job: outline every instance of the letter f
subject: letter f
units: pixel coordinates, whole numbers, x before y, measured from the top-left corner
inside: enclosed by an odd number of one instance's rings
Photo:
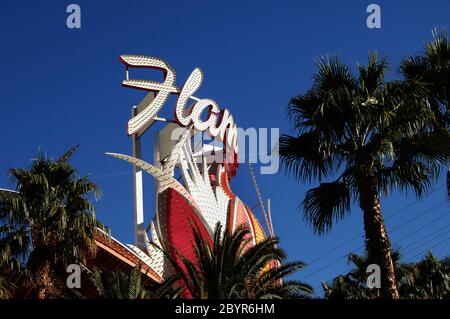
[[[162,107],[170,94],[179,92],[179,90],[175,84],[175,72],[172,67],[162,60],[154,57],[135,55],[121,55],[120,58],[121,62],[128,68],[148,68],[157,69],[164,72],[164,83],[147,80],[126,79],[121,84],[126,87],[138,89],[155,92],[156,96],[141,112],[129,120],[127,133],[130,135],[137,133],[140,129],[146,126],[158,112]]]

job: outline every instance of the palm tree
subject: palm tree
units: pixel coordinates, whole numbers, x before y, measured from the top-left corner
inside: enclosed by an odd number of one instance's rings
[[[390,243],[381,212],[380,192],[387,195],[394,189],[405,191],[413,189],[417,196],[421,196],[437,178],[442,164],[448,163],[450,158],[450,137],[447,130],[435,129],[435,116],[426,101],[429,92],[419,81],[409,80],[384,81],[388,62],[384,59],[378,60],[376,54],[370,54],[367,66],[359,65],[357,78],[336,57],[318,59],[318,72],[314,75],[312,88],[305,94],[293,98],[289,105],[289,114],[294,123],[295,135],[283,135],[280,139],[280,155],[284,166],[298,179],[306,181],[318,180],[321,185],[308,191],[302,203],[305,219],[312,225],[315,232],[322,234],[330,230],[335,222],[345,217],[350,210],[352,200],[357,201],[363,213],[366,249],[371,263],[379,264],[381,271],[382,297],[399,298],[390,248]],[[323,183],[324,178],[333,179]]]
[[[152,282],[154,281],[148,282],[142,280],[142,274],[139,265],[130,272],[118,271],[112,271],[106,270],[91,272],[89,277],[97,291],[99,298],[104,299],[175,299],[180,297],[181,292],[181,288],[175,288],[176,277],[167,278],[163,283]]]
[[[3,299],[8,299],[12,297],[13,297],[15,289],[16,289],[15,285],[9,282],[8,282],[6,278],[0,275],[0,300]]]
[[[400,69],[403,75],[408,79],[422,82],[429,89],[428,102],[435,115],[437,121],[436,125],[450,129],[450,44],[447,31],[445,29],[435,28],[432,33],[434,39],[427,43],[423,53],[407,58],[403,60]],[[447,186],[448,196],[450,200],[450,169],[447,175]]]
[[[94,254],[96,250],[94,235],[96,228],[101,226],[95,217],[94,210],[91,200],[99,195],[98,187],[86,177],[78,178],[76,169],[66,162],[78,147],[74,147],[57,160],[48,159],[41,154],[33,161],[30,169],[10,169],[10,174],[15,184],[20,196],[9,197],[0,201],[0,257],[0,269],[6,267],[20,272],[26,267],[26,274],[35,288],[37,298],[43,299],[60,295],[65,288],[66,267],[70,264],[85,264],[87,256]]]
[[[329,299],[366,299],[379,298],[381,292],[376,288],[369,288],[367,285],[367,279],[368,275],[366,271],[370,263],[369,259],[367,255],[362,256],[351,252],[348,257],[347,261],[354,265],[354,269],[344,275],[340,275],[335,278],[329,283],[322,282],[322,286],[325,292],[325,297]],[[393,261],[395,274],[399,286],[399,291],[401,292],[402,285],[411,270],[409,265],[400,263],[400,252],[397,250],[393,250],[391,256]],[[398,296],[403,297],[401,293]]]
[[[437,299],[450,298],[450,258],[445,258],[440,260],[430,252],[419,262],[409,263],[400,263],[400,253],[394,250],[392,257],[394,263],[395,273],[398,282],[399,298],[416,299]],[[345,275],[338,276],[329,283],[322,283],[325,293],[325,297],[331,299],[368,299],[378,297],[378,289],[369,289],[366,284],[367,275],[366,270],[369,263],[367,256],[360,256],[356,254],[350,254],[348,258],[349,263],[354,264],[355,268]]]
[[[408,264],[410,270],[405,279],[403,284],[400,288],[401,293],[405,298],[422,299],[450,299],[450,258],[448,257],[440,260],[429,251],[422,260],[416,263]]]
[[[423,53],[407,58],[403,60],[400,69],[402,73],[407,79],[420,81],[424,83],[429,90],[428,100],[433,111],[435,112],[437,120],[441,126],[450,127],[450,121],[449,107],[450,99],[450,44],[447,31],[444,29],[435,28],[432,33],[433,40],[427,43]]]
[[[199,264],[190,261],[180,254],[181,265],[172,262],[179,284],[184,290],[184,294],[197,299],[224,299],[247,298],[257,299],[270,298],[295,298],[308,297],[312,292],[312,288],[307,284],[295,280],[283,281],[283,278],[303,268],[305,263],[299,262],[292,262],[281,265],[282,261],[286,259],[286,255],[282,249],[277,247],[278,239],[267,239],[251,247],[248,245],[251,240],[249,229],[241,228],[237,229],[233,234],[226,230],[222,236],[222,228],[219,223],[215,229],[212,246],[200,236],[198,229],[194,228],[195,239],[193,243]]]

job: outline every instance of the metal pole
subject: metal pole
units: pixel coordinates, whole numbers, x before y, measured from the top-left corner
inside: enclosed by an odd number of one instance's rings
[[[143,173],[141,169],[133,165],[134,192],[134,208],[135,230],[135,245],[139,248],[145,251],[146,248],[145,241],[144,210],[143,205]],[[133,157],[140,159],[142,158],[141,147],[141,140],[138,134],[132,134]],[[138,112],[136,105],[132,109],[132,117],[136,116]]]

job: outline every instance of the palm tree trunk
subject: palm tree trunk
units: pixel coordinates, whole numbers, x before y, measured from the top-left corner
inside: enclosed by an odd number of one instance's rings
[[[376,178],[371,176],[360,179],[359,188],[360,199],[359,201],[360,207],[363,211],[364,226],[366,241],[366,249],[370,263],[379,265],[381,272],[381,290],[380,288],[381,297],[395,299],[399,298],[396,281],[393,262],[391,257],[390,242],[386,231],[381,213],[381,207],[378,192]]]
[[[50,259],[51,258],[48,252],[52,249],[47,246],[44,242],[39,242],[36,228],[34,228],[31,233],[32,237],[33,245],[33,250],[28,259],[27,268],[30,268],[30,263],[35,270],[34,277],[35,298],[40,299],[47,299],[56,296],[57,289],[55,284],[56,282],[56,274],[51,264]],[[46,236],[50,237],[50,233]]]
[[[36,295],[37,299],[47,299],[52,295],[54,291],[54,287],[52,283],[52,275],[51,266],[49,261],[46,261],[41,265],[36,273]]]

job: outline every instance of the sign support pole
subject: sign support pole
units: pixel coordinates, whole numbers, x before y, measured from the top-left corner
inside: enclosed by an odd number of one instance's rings
[[[146,247],[145,240],[144,212],[143,197],[143,173],[141,169],[133,165],[134,198],[134,212],[135,230],[134,234],[135,238],[135,245],[144,251]],[[138,133],[132,134],[133,157],[140,159],[142,158],[141,145],[141,139]],[[138,108],[134,106],[131,112],[132,117],[136,116],[138,112]]]

